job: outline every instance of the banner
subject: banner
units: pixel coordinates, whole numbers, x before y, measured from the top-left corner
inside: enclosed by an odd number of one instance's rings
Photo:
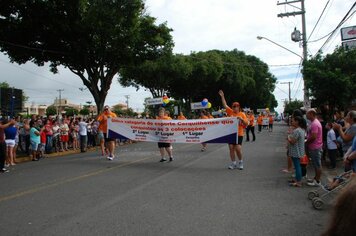
[[[238,119],[232,117],[227,118],[209,119],[185,120],[166,120],[144,119],[137,119],[115,118],[108,119],[108,131],[107,133],[109,138],[128,139],[138,141],[174,143],[237,143],[237,135]]]

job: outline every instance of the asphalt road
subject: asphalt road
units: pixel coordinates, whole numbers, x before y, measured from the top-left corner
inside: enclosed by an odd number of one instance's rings
[[[174,235],[319,235],[327,223],[329,209],[319,211],[314,209],[307,197],[310,187],[292,188],[287,185],[288,176],[280,171],[286,162],[285,153],[285,139],[286,125],[276,125],[273,133],[265,131],[257,136],[256,142],[243,143],[245,162],[245,170],[228,170],[228,147],[224,144],[209,144],[206,152],[200,152],[200,145],[175,144],[173,149],[175,161],[168,163],[159,163],[160,156],[155,143],[138,143],[119,147],[117,151],[119,158],[111,162],[104,159],[95,152],[46,159],[39,162],[30,162],[19,164],[9,173],[0,175],[1,190],[0,195],[0,235]]]

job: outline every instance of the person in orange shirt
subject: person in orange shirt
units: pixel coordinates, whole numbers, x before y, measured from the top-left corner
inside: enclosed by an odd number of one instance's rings
[[[180,112],[179,116],[176,118],[179,120],[186,120],[186,118],[182,112]]]
[[[263,119],[262,113],[261,115],[260,113],[257,119],[258,129],[258,133],[260,133],[262,129]]]
[[[113,160],[115,157],[114,152],[115,154],[115,139],[107,137],[107,122],[108,118],[110,118],[117,117],[115,113],[111,112],[110,107],[106,105],[104,108],[103,112],[99,115],[97,119],[99,123],[98,130],[103,134],[104,138],[100,142],[102,153],[103,155],[104,153],[104,141],[105,139],[105,144],[109,152],[107,159],[109,160]]]
[[[255,118],[253,112],[254,111],[248,111],[247,113],[247,117],[249,121],[249,124],[246,129],[246,140],[248,143],[249,139],[249,132],[251,131],[253,138],[252,142],[253,141],[255,141],[255,139],[256,139],[254,130],[255,126],[254,121],[255,123]]]
[[[207,112],[204,110],[202,110],[200,114],[200,119],[209,119],[208,115],[207,117]],[[202,143],[202,146],[201,151],[203,152],[205,151],[207,147],[207,143]]]
[[[214,119],[214,117],[212,116],[210,112],[206,111],[206,116],[210,119]]]
[[[173,150],[171,144],[172,143],[168,143],[158,142],[158,147],[160,152],[161,158],[159,162],[164,162],[168,160],[164,157],[166,151],[169,157],[169,160],[170,162],[174,160],[173,155]],[[167,115],[165,110],[162,106],[159,110],[158,117],[156,117],[156,119],[161,120],[171,120],[172,118],[168,116]]]
[[[241,111],[239,102],[233,102],[232,107],[232,108],[229,107],[226,102],[223,91],[221,90],[220,89],[219,94],[221,97],[222,103],[224,107],[226,110],[227,115],[230,117],[235,117],[239,120],[238,129],[238,143],[229,143],[230,158],[232,162],[230,166],[227,168],[232,169],[236,169],[237,165],[235,156],[235,152],[239,160],[239,164],[238,167],[241,171],[243,169],[242,148],[242,144],[244,133],[245,126],[249,125],[248,124],[248,120],[245,114]]]
[[[273,125],[274,119],[272,115],[269,115],[269,132],[272,132],[273,130]]]

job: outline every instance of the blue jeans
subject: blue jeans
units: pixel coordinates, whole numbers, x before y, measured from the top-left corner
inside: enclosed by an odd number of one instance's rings
[[[48,155],[50,152],[51,154],[53,145],[52,140],[52,135],[46,135],[46,143],[45,150]]]
[[[292,157],[293,164],[295,169],[295,177],[297,182],[300,182],[302,178],[302,174],[300,162],[300,158],[298,157]]]

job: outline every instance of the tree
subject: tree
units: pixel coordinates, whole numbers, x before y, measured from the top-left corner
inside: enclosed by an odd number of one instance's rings
[[[57,113],[57,108],[54,106],[48,106],[46,110],[46,113],[47,117],[50,116],[56,115]]]
[[[326,105],[330,108],[329,112],[332,113],[336,108],[343,110],[347,108],[352,102],[356,98],[355,94],[356,88],[356,76],[355,72],[356,64],[356,50],[346,50],[341,47],[336,49],[333,53],[323,56],[319,54],[315,57],[305,62],[303,72],[308,90],[313,99],[312,102],[313,107],[322,107]]]
[[[303,107],[303,101],[295,100],[296,101],[286,102],[285,103],[284,113],[291,115],[292,114],[294,110],[299,109],[302,107]]]
[[[78,115],[78,110],[74,108],[65,108],[66,116],[71,116]]]
[[[113,0],[109,1],[89,0],[60,0],[52,1],[35,0],[31,1],[9,1],[1,4],[0,13],[0,49],[9,56],[10,60],[20,64],[31,61],[40,66],[49,61],[52,73],[58,73],[58,66],[62,65],[77,75],[92,94],[99,112],[101,111],[113,79],[119,73],[121,69],[138,64],[147,59],[152,59],[173,48],[173,44],[169,29],[165,24],[155,25],[155,19],[145,13],[144,0]]]
[[[178,54],[174,55],[167,54],[155,60],[149,60],[139,66],[126,69],[119,80],[124,86],[133,86],[137,87],[142,86],[150,90],[153,97],[159,97],[166,93],[178,101],[181,108],[183,105],[185,110],[190,110],[190,102],[199,102],[206,98],[211,102],[213,107],[217,108],[221,103],[220,98],[217,93],[220,88],[224,90],[228,101],[238,101],[244,106],[255,108],[262,108],[269,107],[271,110],[278,105],[273,94],[275,86],[276,79],[268,70],[268,66],[257,58],[236,50],[226,51],[213,50],[205,52],[194,52],[189,55],[182,55]]]
[[[85,107],[79,111],[79,114],[84,116],[88,116],[90,114],[90,110],[86,107]]]

